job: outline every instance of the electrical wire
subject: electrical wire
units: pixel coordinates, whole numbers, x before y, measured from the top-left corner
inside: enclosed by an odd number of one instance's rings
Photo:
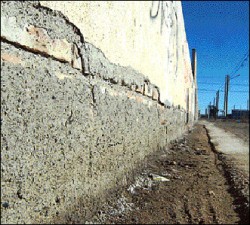
[[[240,68],[244,67],[244,63],[249,57],[249,49],[244,55],[242,59],[241,59],[239,64],[236,65],[230,74],[231,74],[231,77],[228,78],[231,80],[241,75],[232,76],[236,74],[236,72],[238,72]],[[231,84],[229,85],[242,86],[246,86],[243,84]],[[223,83],[218,89],[220,91],[224,91],[220,89],[224,86],[225,83]]]
[[[213,92],[217,92],[217,90],[213,90],[203,89],[198,89],[198,91],[207,92],[205,91],[210,92],[210,91]],[[240,93],[249,93],[249,91],[229,91],[232,92],[237,93],[235,92]],[[225,92],[223,90],[220,92]]]
[[[211,85],[218,85],[222,83],[208,83],[202,82],[198,82],[198,84],[202,84]],[[250,86],[247,84],[230,84],[231,87],[231,85],[236,86]]]
[[[237,73],[240,68],[244,67],[244,62],[248,59],[249,55],[249,49],[244,56],[240,61],[238,65],[237,63],[237,66],[233,69],[231,73],[230,72],[231,76],[232,76]]]

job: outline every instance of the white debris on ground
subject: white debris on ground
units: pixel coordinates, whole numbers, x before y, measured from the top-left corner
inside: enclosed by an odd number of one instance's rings
[[[116,208],[115,208],[111,206],[109,206],[109,211],[110,215],[118,215],[126,213],[128,211],[132,211],[133,209],[133,203],[128,203],[126,198],[122,195],[117,201]]]
[[[104,209],[104,211],[99,211],[98,216],[93,217],[93,220],[91,221],[86,221],[85,224],[103,224],[103,222],[107,220],[110,216],[118,216],[123,215],[129,211],[136,210],[133,203],[129,203],[127,198],[122,195],[121,196],[117,201],[116,201],[114,205],[109,205],[107,204]]]
[[[159,174],[159,175],[151,172],[148,170],[146,170],[139,175],[134,179],[134,183],[130,185],[127,189],[127,191],[133,195],[136,195],[140,189],[151,191],[153,190],[153,186],[158,185],[160,181],[161,182],[167,182],[172,181],[168,178],[175,179],[181,179],[181,176],[176,175],[179,171],[173,168],[171,168],[171,173],[165,171]],[[104,206],[103,211],[99,211],[98,216],[94,217],[92,222],[86,220],[85,224],[103,224],[103,222],[107,220],[110,216],[119,216],[125,215],[125,214],[130,211],[137,210],[140,208],[135,207],[133,203],[129,203],[128,199],[123,195],[121,195],[121,196],[115,203],[111,205],[107,204]],[[169,152],[170,153],[171,151],[171,149],[167,152],[161,155],[161,159],[167,158]],[[177,165],[177,162],[169,160],[164,160],[170,165]],[[186,147],[181,143],[183,145],[181,150],[185,150]],[[181,141],[184,143],[185,139]],[[180,145],[178,144],[176,141],[176,145]]]
[[[135,178],[135,182],[129,186],[127,190],[131,193],[134,194],[136,194],[136,189],[152,190],[152,186],[153,186],[155,182],[159,182],[159,181],[163,182],[170,181],[170,179],[166,178],[163,174],[159,175],[152,173],[141,173],[143,174]],[[165,174],[170,177],[171,177],[171,174]]]
[[[151,177],[153,181],[159,181],[166,182],[164,181],[169,181],[171,180],[165,177],[161,176],[160,176],[156,174],[151,173],[150,176]]]
[[[148,174],[143,173],[143,174],[135,178],[135,182],[129,186],[129,188],[127,189],[130,193],[135,194],[136,194],[136,189],[140,189],[140,188],[148,190],[151,190],[151,188],[153,184],[152,178],[151,180],[147,175]]]

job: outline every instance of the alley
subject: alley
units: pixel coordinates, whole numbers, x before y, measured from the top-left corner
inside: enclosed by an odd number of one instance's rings
[[[237,185],[236,183],[232,183],[228,176],[230,175],[230,168],[235,172],[235,168],[231,168],[224,159],[221,154],[217,154],[209,139],[208,133],[203,123],[198,123],[193,130],[186,134],[182,140],[172,143],[168,148],[163,151],[159,151],[148,157],[146,166],[140,174],[136,178],[134,183],[124,189],[123,193],[115,193],[110,198],[110,202],[105,205],[90,222],[133,224],[149,224],[198,224],[230,224],[245,223],[249,222],[248,217],[245,199],[236,196],[239,191],[247,188],[248,177],[243,177],[241,181],[245,179],[245,187],[237,186],[240,190],[236,190],[230,185]]]

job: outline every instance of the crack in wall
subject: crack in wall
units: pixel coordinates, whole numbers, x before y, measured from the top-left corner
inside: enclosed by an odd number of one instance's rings
[[[89,75],[89,66],[88,59],[89,58],[85,57],[86,53],[86,50],[84,37],[79,28],[67,18],[64,14],[59,11],[55,11],[61,15],[59,16],[62,17],[64,20],[66,24],[70,25],[73,29],[73,30],[80,38],[80,42],[82,45],[79,49],[79,53],[81,57],[82,67],[82,71],[84,75]],[[34,8],[41,10],[43,9],[55,15],[55,14],[54,10],[51,9],[47,7],[40,4],[40,2],[39,1],[37,5],[34,5]],[[77,44],[76,46],[78,47]]]
[[[54,197],[55,192],[67,195],[67,205],[62,200],[62,211],[71,216],[78,210],[77,199],[81,194],[88,201],[92,192],[107,190],[113,181],[118,183],[118,176],[121,171],[125,172],[147,153],[161,147],[165,141],[164,127],[158,124],[160,116],[168,113],[159,100],[155,100],[148,96],[152,88],[159,89],[151,84],[148,79],[131,68],[126,68],[115,64],[114,77],[105,76],[108,68],[114,65],[108,59],[100,58],[101,50],[94,57],[100,60],[101,74],[96,74],[72,68],[72,61],[59,60],[50,55],[8,40],[3,37],[0,41],[14,47],[4,49],[9,53],[16,48],[23,53],[25,59],[34,64],[32,68],[24,68],[19,64],[3,63],[5,71],[4,80],[12,80],[7,85],[16,82],[20,87],[7,90],[13,90],[13,95],[8,99],[9,105],[14,105],[13,109],[16,110],[15,104],[12,100],[21,93],[26,93],[28,87],[32,87],[35,94],[43,94],[41,98],[36,100],[32,96],[23,105],[30,108],[31,113],[23,112],[22,119],[33,117],[24,126],[28,131],[19,133],[29,135],[28,140],[25,135],[21,136],[18,145],[13,140],[10,151],[20,151],[16,161],[9,160],[17,168],[24,163],[28,167],[22,170],[23,189],[11,183],[11,188],[5,189],[11,193],[12,189],[16,199],[8,198],[15,203],[17,197],[23,200],[27,193],[28,203],[23,206],[29,209],[32,204],[43,205],[52,205],[50,197]],[[35,216],[38,221],[44,221],[46,216],[56,214],[52,207],[44,212],[32,212],[31,216],[22,208],[14,215],[7,211],[4,219],[15,217],[14,220],[20,222],[22,218],[30,222]],[[91,50],[86,52],[83,36],[81,42],[71,41],[76,48],[75,53],[86,63],[81,65],[86,69],[89,65],[84,57],[88,60],[93,53]],[[65,74],[64,79],[59,79],[55,72],[59,72],[74,74],[74,79],[69,79]],[[142,86],[148,82],[147,93],[144,86],[138,93],[131,87],[136,83]],[[176,121],[176,128],[171,135],[175,137],[177,130],[185,129],[183,124]],[[44,185],[60,185],[64,188],[55,189],[42,189]],[[31,176],[36,177],[36,168],[40,169],[40,176],[32,182],[28,181]],[[5,133],[14,135],[18,133],[6,128]],[[11,118],[14,124],[19,112],[15,112]],[[51,101],[51,94],[53,100],[58,99],[56,93],[60,93],[62,98],[58,101]],[[29,153],[30,146],[37,150]],[[82,162],[76,161],[79,156],[83,158]],[[159,107],[162,111],[155,111],[154,107]],[[109,92],[104,96],[103,88]],[[53,14],[59,15],[52,10],[48,11]],[[42,150],[38,152],[40,147],[37,143],[42,145]],[[49,70],[53,70],[55,75],[49,73]],[[41,107],[41,102],[45,103],[45,107]],[[40,121],[39,113],[44,118]],[[176,119],[182,118],[178,113]],[[37,193],[32,191],[41,188]],[[42,11],[46,7],[37,8]],[[26,157],[31,160],[22,161]],[[59,217],[64,218],[60,211]],[[60,33],[55,32],[52,37]],[[61,161],[55,162],[58,157]],[[87,77],[80,76],[83,75],[91,75]],[[72,177],[75,177],[72,185]],[[29,86],[25,85],[28,80]],[[58,61],[64,65],[54,62]],[[136,82],[132,80],[138,78]],[[47,20],[51,20],[50,16]],[[36,76],[38,72],[40,76]],[[172,118],[172,114],[168,116]]]
[[[0,38],[2,42],[13,45],[14,46],[19,49],[21,49],[25,51],[30,52],[36,55],[39,55],[46,58],[50,58],[56,61],[63,63],[68,63],[69,65],[68,61],[61,59],[59,59],[45,52],[37,50],[38,49],[31,48],[25,45],[19,44],[21,43],[11,41],[6,38],[3,36],[0,37]]]
[[[79,47],[76,42],[73,42],[73,49],[75,45],[81,61],[82,69],[82,75],[91,75],[97,77],[97,75],[90,72],[90,62],[89,56],[92,55],[92,51],[88,52],[87,51],[83,35],[79,29],[65,16],[59,11],[53,10],[47,7],[42,6],[39,2],[35,4],[31,4],[32,7],[40,11],[45,10],[47,14],[54,16],[60,16],[64,21],[64,22],[72,27],[74,33],[80,38]],[[68,63],[72,65],[72,61],[68,62],[67,60],[59,59],[47,53],[21,44],[17,42],[10,41],[5,37],[1,37],[1,40],[13,45],[18,48],[22,49],[47,58],[51,58],[54,60],[64,63]],[[100,75],[103,81],[107,82],[111,84],[117,84],[123,86],[125,86],[132,91],[133,87],[132,86],[137,84],[132,82],[131,84],[126,81],[123,77],[120,82],[117,79],[116,74],[112,75],[115,77],[105,77],[105,70],[102,75]],[[123,70],[127,68],[115,64],[110,62],[106,57],[104,53],[98,48],[94,47],[102,58],[98,57],[103,68],[105,68],[104,64],[108,67],[117,67],[119,70]],[[137,76],[140,74],[140,76],[145,77],[145,76],[131,68],[132,70],[130,76]],[[158,87],[154,85],[159,97],[156,101],[158,101],[161,105],[165,105],[160,100],[160,92]],[[144,78],[144,83],[148,81],[148,85],[151,85],[148,78]],[[45,26],[38,26],[42,27],[46,30]],[[141,93],[146,96],[148,94]],[[147,97],[152,98],[152,95]],[[103,59],[105,62],[103,64]]]

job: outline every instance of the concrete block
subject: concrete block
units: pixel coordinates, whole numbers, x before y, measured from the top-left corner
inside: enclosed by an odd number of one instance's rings
[[[144,94],[144,85],[136,85],[136,87],[135,91],[139,93]]]
[[[152,97],[153,89],[152,90],[153,86],[149,83],[145,83],[144,86],[144,95],[150,97]]]
[[[23,26],[18,23],[16,17],[1,17],[1,36],[10,41],[23,46],[27,47],[35,52],[45,53],[58,59],[64,61],[71,63],[72,58],[72,44],[65,39],[51,39],[47,33],[46,29],[37,27],[33,25],[27,25]]]
[[[73,44],[72,55],[72,59],[71,57],[72,63],[72,67],[78,69],[82,70],[82,60],[80,56],[78,46],[77,48],[76,44]]]
[[[152,98],[153,100],[157,100],[158,102],[159,98],[159,92],[157,88],[153,88],[152,94]]]

